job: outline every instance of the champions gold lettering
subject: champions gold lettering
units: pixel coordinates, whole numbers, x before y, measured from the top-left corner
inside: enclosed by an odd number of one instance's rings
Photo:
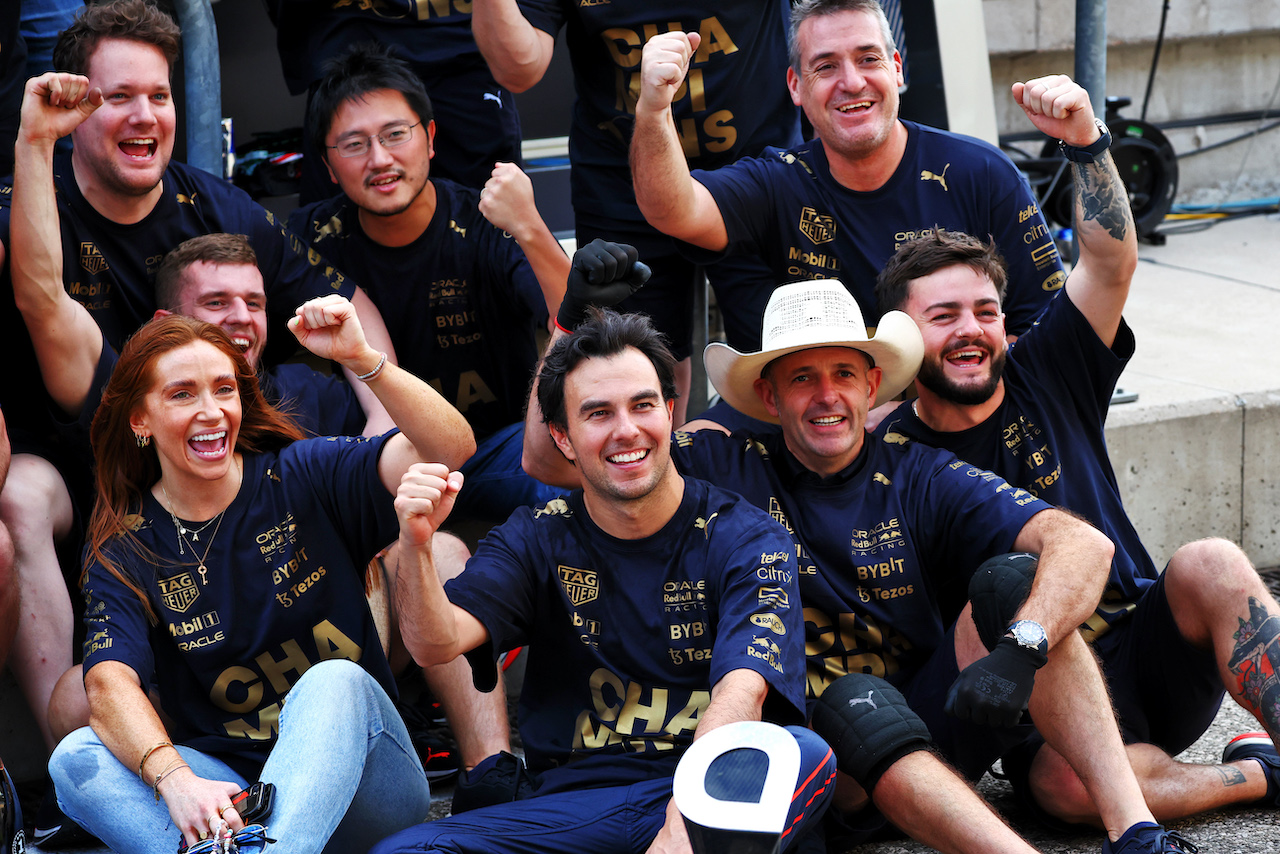
[[[900,670],[899,656],[912,649],[912,643],[892,627],[881,627],[873,617],[848,613],[842,614],[835,621],[817,608],[805,608],[808,691],[812,697],[820,695],[827,685],[844,675],[861,672],[885,678]]]
[[[707,153],[718,153],[730,150],[737,142],[733,111],[725,109],[711,111],[704,72],[701,67],[718,56],[728,56],[739,51],[738,45],[715,15],[702,19],[697,26],[701,39],[685,78],[673,98],[673,106],[678,112],[695,114],[681,116],[675,123],[685,156],[692,159]],[[644,43],[662,33],[683,31],[687,28],[679,20],[644,25],[640,30],[623,27],[605,29],[600,35],[615,65],[615,112],[634,117],[641,86],[640,67]],[[621,134],[615,122],[605,122],[602,127]]]
[[[244,663],[225,668],[210,688],[209,699],[216,706],[234,714],[247,716],[256,712],[256,724],[241,718],[226,721],[222,726],[229,736],[260,740],[269,738],[278,729],[279,699],[263,707],[269,687],[275,697],[282,697],[313,664],[325,660],[343,658],[357,663],[362,658],[362,647],[326,619],[312,627],[312,647],[305,651],[297,639],[286,640],[278,649],[278,654],[267,651],[255,657],[251,667]]]
[[[441,396],[454,401],[455,408],[464,413],[473,405],[479,403],[497,403],[497,397],[476,370],[467,370],[459,375],[457,389],[452,395],[444,389],[442,379],[436,378],[427,381]],[[442,349],[454,346],[465,346],[480,341],[481,333],[477,331],[469,334],[449,333],[436,335],[437,343]]]
[[[589,750],[620,744],[635,752],[665,751],[690,740],[702,714],[710,703],[710,691],[690,691],[687,702],[673,714],[669,689],[624,681],[606,668],[599,668],[591,675],[590,682],[593,709],[583,709],[578,715],[573,736],[574,751]]]

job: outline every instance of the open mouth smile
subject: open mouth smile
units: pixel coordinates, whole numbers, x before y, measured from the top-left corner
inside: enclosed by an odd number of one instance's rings
[[[217,458],[226,452],[228,432],[224,430],[206,432],[195,435],[188,441],[188,445],[199,458]]]
[[[157,149],[157,139],[150,138],[132,138],[121,141],[118,146],[121,151],[131,159],[140,160],[146,160],[153,157]]]

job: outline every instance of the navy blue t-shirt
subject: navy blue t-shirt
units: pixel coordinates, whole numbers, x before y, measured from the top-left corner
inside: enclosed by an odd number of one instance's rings
[[[277,45],[287,86],[291,95],[306,93],[310,84],[322,78],[324,62],[350,45],[366,41],[395,46],[397,55],[414,65],[451,66],[457,71],[487,67],[471,33],[471,0],[378,0],[374,3],[345,0],[266,0],[277,29]]]
[[[985,559],[1009,551],[1028,519],[1048,506],[1030,494],[947,453],[908,441],[894,446],[868,439],[859,455],[845,470],[825,480],[802,466],[786,448],[780,435],[757,439],[746,434],[727,436],[717,431],[674,434],[673,453],[680,470],[696,477],[710,477],[768,512],[790,532],[799,561],[800,593],[804,607],[809,697],[819,696],[827,685],[850,672],[867,672],[901,685],[938,649],[967,599],[968,580]]]
[[[303,364],[286,363],[259,373],[259,379],[264,395],[269,402],[294,417],[304,432],[311,436],[359,436],[364,428],[366,416],[351,386],[337,375],[325,375]]]
[[[839,278],[856,298],[869,324],[880,316],[875,297],[875,281],[881,269],[903,243],[936,226],[993,239],[1009,266],[1009,285],[1004,304],[1009,332],[1022,334],[1066,280],[1053,238],[1024,176],[1001,151],[980,140],[904,121],[909,136],[903,158],[894,174],[878,191],[858,192],[841,186],[832,176],[823,144],[815,139],[789,151],[775,151],[713,171],[698,171],[693,176],[711,192],[724,218],[730,244],[725,252],[759,254],[771,266],[779,283],[814,278]],[[759,287],[733,296],[726,310],[754,319],[755,338],[739,348],[758,351],[760,321],[769,297],[768,289]],[[685,253],[702,262],[712,256],[688,245]]]
[[[710,700],[710,689],[729,671],[746,668],[763,675],[771,689],[765,708],[766,717],[786,724],[800,721],[803,707],[803,649],[793,554],[784,530],[739,497],[693,478],[686,478],[681,506],[658,533],[638,540],[619,540],[602,531],[588,516],[580,490],[537,509],[521,508],[482,542],[464,572],[445,586],[449,599],[484,623],[492,642],[470,654],[474,667],[493,669],[490,653],[529,644],[526,677],[520,700],[519,726],[530,769],[541,775],[538,791],[620,785],[672,774]]]
[[[571,0],[519,0],[520,9],[532,26],[554,36],[565,27],[577,96],[570,134],[572,200],[577,216],[604,216],[627,221],[644,221],[635,202],[628,164],[628,151],[638,96],[642,47],[656,33],[676,30],[700,32],[703,40],[691,63],[688,80],[673,105],[676,128],[691,166],[713,168],[762,151],[768,145],[789,146],[800,141],[799,114],[786,87],[786,28],[790,4],[784,0],[743,0],[733,3],[692,3],[682,0],[618,0],[598,4]]]
[[[445,180],[433,179],[437,201],[435,214],[421,237],[405,247],[386,247],[373,242],[360,227],[357,207],[342,195],[295,211],[290,218],[290,229],[304,236],[309,248],[347,269],[359,269],[367,293],[382,313],[401,366],[429,383],[464,415],[479,440],[522,419],[529,383],[537,358],[535,333],[549,317],[545,298],[522,250],[511,236],[490,224],[478,210],[478,193]]]
[[[1134,335],[1122,320],[1114,345],[1108,349],[1069,297],[1054,299],[1037,324],[1009,349],[1004,376],[1005,397],[998,410],[982,423],[963,431],[941,433],[931,430],[906,406],[901,407],[880,424],[876,435],[893,444],[906,436],[928,445],[946,449],[975,464],[986,467],[1046,501],[1075,512],[1105,533],[1116,546],[1109,587],[1097,612],[1086,624],[1090,636],[1127,614],[1145,589],[1157,579],[1158,571],[1126,513],[1106,445],[1104,428],[1108,405],[1117,380],[1134,351]]]
[[[102,661],[117,661],[132,667],[144,686],[156,682],[164,711],[173,722],[171,739],[218,756],[252,779],[278,737],[278,716],[286,693],[312,664],[340,657],[358,662],[394,697],[394,681],[364,596],[364,570],[368,561],[399,534],[392,498],[377,476],[378,457],[391,433],[374,439],[335,438],[304,440],[275,453],[244,455],[243,485],[222,519],[182,551],[171,515],[148,491],[132,522],[138,543],[159,560],[151,564],[116,539],[106,550],[147,592],[160,624],[151,626],[139,598],[97,562],[88,562],[83,588],[86,602],[85,672]],[[197,571],[202,557],[207,573]]]
[[[282,227],[271,214],[236,187],[209,174],[174,161],[163,176],[163,193],[153,210],[137,224],[121,225],[102,216],[84,199],[75,180],[69,158],[57,158],[53,168],[63,251],[64,285],[69,294],[86,307],[103,332],[107,344],[119,350],[125,339],[152,317],[157,307],[154,292],[154,274],[165,254],[187,238],[219,232],[245,234],[254,248],[268,293],[271,323],[268,362],[280,361],[297,349],[296,340],[285,325],[298,305],[311,298],[336,293],[351,298],[355,284]],[[36,360],[21,316],[14,306],[12,284],[6,267],[0,282],[0,334],[5,335],[12,377],[0,394],[3,402],[29,403],[44,396]],[[0,240],[8,245],[12,181],[0,183]]]

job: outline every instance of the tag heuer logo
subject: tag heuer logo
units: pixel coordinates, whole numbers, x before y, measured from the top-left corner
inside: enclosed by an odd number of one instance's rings
[[[158,581],[161,594],[161,602],[172,612],[184,613],[199,596],[199,590],[191,573],[183,573],[176,576]]]
[[[836,225],[833,217],[820,214],[811,207],[803,207],[801,213],[801,218],[798,229],[811,241],[815,244],[821,244],[832,241],[835,237]]]
[[[80,262],[83,269],[90,274],[97,274],[109,268],[108,267],[106,260],[92,242],[83,242],[80,247]]]
[[[579,569],[562,565],[558,569],[558,574],[564,589],[572,604],[576,607],[595,600],[599,591],[598,577],[595,571]]]

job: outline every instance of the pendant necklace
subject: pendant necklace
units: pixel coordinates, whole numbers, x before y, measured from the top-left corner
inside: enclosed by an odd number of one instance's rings
[[[213,533],[209,536],[203,555],[199,558],[197,571],[200,576],[201,586],[207,586],[207,568],[206,561],[218,533],[227,509],[226,507],[212,519],[208,520],[198,528],[187,528],[172,510],[172,502],[162,481],[160,485],[165,499],[165,505],[177,532],[180,556],[185,554],[184,545],[191,550],[194,558],[198,552],[192,542],[198,541],[199,535],[213,525]],[[242,469],[238,468],[239,479],[242,483]],[[191,534],[190,540],[186,537]]]

